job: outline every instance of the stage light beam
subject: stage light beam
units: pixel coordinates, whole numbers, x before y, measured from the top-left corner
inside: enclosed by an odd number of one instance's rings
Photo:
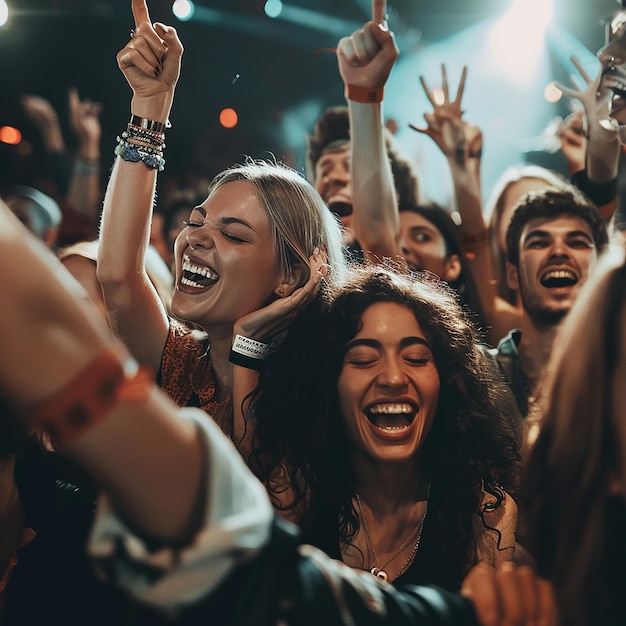
[[[491,54],[494,63],[514,82],[527,85],[532,79],[546,42],[546,33],[551,22],[553,14],[553,0],[513,0],[509,9],[504,15],[493,24],[489,38]]]

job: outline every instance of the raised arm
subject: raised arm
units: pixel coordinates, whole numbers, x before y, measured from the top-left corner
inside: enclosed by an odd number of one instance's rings
[[[98,277],[102,285],[111,325],[139,361],[157,371],[168,330],[166,312],[146,273],[144,258],[149,240],[151,215],[158,169],[163,165],[164,130],[168,119],[179,74],[183,49],[174,28],[159,23],[151,24],[145,0],[132,0],[135,27],[131,40],[117,55],[118,64],[133,92],[131,107],[132,121],[116,150],[117,155],[105,196],[98,260]]]
[[[74,210],[88,217],[97,219],[102,199],[102,192],[100,178],[100,151],[101,131],[100,116],[102,108],[100,104],[87,99],[81,99],[76,88],[71,88],[68,93],[68,105],[71,127],[78,140],[78,147],[69,184],[66,200]]]
[[[595,79],[591,79],[575,57],[571,57],[572,61],[584,82],[584,87],[580,89],[573,79],[574,89],[559,84],[560,89],[568,96],[579,100],[583,104],[587,140],[584,170],[573,174],[572,181],[594,201],[606,222],[610,223],[617,207],[617,179],[621,149],[621,145],[618,139],[618,123],[610,119],[610,103],[613,94],[612,90],[602,85],[603,68],[601,67]]]
[[[112,497],[113,504],[127,520],[153,538],[177,541],[193,530],[201,484],[202,452],[193,423],[175,418],[177,409],[147,380],[132,377],[133,362],[124,348],[113,340],[99,314],[74,280],[48,250],[30,236],[5,205],[0,204],[0,263],[11,270],[2,273],[0,285],[7,301],[0,309],[2,352],[0,359],[0,389],[3,396],[36,425],[57,433],[55,440],[58,449],[81,464]],[[110,384],[118,393],[97,395],[92,391]],[[71,420],[80,413],[82,420]]]
[[[344,82],[349,111],[351,146],[351,178],[353,209],[353,228],[355,236],[368,258],[376,262],[383,257],[395,256],[398,252],[396,238],[399,231],[399,221],[397,201],[393,177],[384,139],[382,105],[384,85],[399,54],[393,33],[386,27],[386,1],[372,0],[372,20],[350,36],[342,38],[338,44],[337,53],[340,74]]]
[[[428,135],[444,154],[450,169],[457,205],[462,221],[459,227],[462,250],[477,288],[481,305],[489,326],[487,338],[494,346],[511,328],[520,327],[521,312],[498,296],[494,279],[493,262],[488,236],[488,230],[483,216],[480,183],[480,160],[482,156],[482,134],[478,128],[469,124],[462,119],[461,103],[467,71],[464,67],[455,99],[450,98],[446,69],[442,65],[442,78],[443,102],[437,102],[424,77],[419,78],[434,111],[424,115],[427,125],[424,129],[411,125],[412,129]]]

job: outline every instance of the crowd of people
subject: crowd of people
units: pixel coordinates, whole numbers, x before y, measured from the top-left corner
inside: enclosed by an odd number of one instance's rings
[[[442,66],[442,99],[420,78],[431,106],[423,126],[411,126],[442,150],[454,187],[455,207],[441,207],[422,195],[417,172],[384,122],[384,88],[400,52],[387,22],[385,0],[372,0],[372,19],[339,41],[336,53],[347,105],[323,110],[307,141],[307,178],[282,163],[248,159],[207,179],[206,190],[185,189],[159,207],[157,180],[166,166],[165,140],[184,48],[174,27],[151,21],[146,0],[131,0],[135,27],[116,61],[132,91],[129,122],[120,133],[111,170],[100,152],[99,106],[70,89],[68,104],[79,149],[69,155],[53,108],[42,97],[26,96],[22,103],[43,134],[49,178],[16,181],[0,198],[0,285],[6,298],[0,312],[0,624],[347,624],[613,626],[626,621],[620,593],[626,589],[626,424],[622,402],[626,355],[626,254],[624,237],[616,224],[619,164],[626,133],[626,7],[616,10],[598,56],[603,69],[591,79],[576,62],[585,90],[562,89],[583,104],[575,121],[585,132],[562,128],[567,173],[527,165],[507,170],[488,194],[481,187],[482,132],[464,118],[465,69],[453,98]]]

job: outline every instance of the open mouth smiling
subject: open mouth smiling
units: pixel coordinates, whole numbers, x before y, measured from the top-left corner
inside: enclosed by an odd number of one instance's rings
[[[418,408],[408,403],[396,403],[388,402],[375,404],[370,406],[365,410],[365,414],[371,424],[384,432],[402,431],[410,427],[414,422]]]
[[[219,279],[219,275],[209,267],[204,265],[200,265],[192,262],[187,256],[183,256],[182,273],[180,280],[181,284],[192,288],[203,289],[216,283]]]
[[[579,278],[573,271],[560,269],[559,270],[551,269],[540,276],[540,284],[544,287],[551,289],[565,288],[574,286],[579,282]]]

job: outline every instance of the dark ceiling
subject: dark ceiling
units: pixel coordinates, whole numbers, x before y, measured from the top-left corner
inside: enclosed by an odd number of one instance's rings
[[[182,74],[171,119],[174,126],[168,136],[168,171],[182,174],[194,161],[211,172],[239,159],[243,153],[261,157],[267,150],[301,168],[304,142],[299,147],[286,140],[282,121],[285,112],[312,100],[310,125],[323,106],[342,103],[342,87],[333,53],[318,50],[335,47],[342,28],[355,28],[369,18],[370,0],[285,0],[285,4],[326,16],[317,27],[307,18],[304,24],[269,19],[263,12],[264,0],[197,0],[196,5],[220,16],[216,23],[177,22],[171,12],[172,0],[148,0],[152,19],[176,25],[185,48]],[[103,103],[103,153],[112,152],[116,134],[124,127],[129,111],[129,90],[115,63],[116,52],[126,42],[132,22],[129,0],[8,0],[13,13],[10,22],[0,30],[0,126],[13,121],[23,124],[16,101],[20,93],[36,93],[52,101],[66,127],[66,93],[69,86],[76,86],[82,95]],[[396,32],[402,54],[444,39],[504,10],[511,0],[389,0],[390,27]],[[555,0],[555,19],[593,51],[602,44],[601,18],[618,8],[615,0]],[[234,106],[240,114],[240,124],[230,132],[218,127],[218,111],[227,106]]]

